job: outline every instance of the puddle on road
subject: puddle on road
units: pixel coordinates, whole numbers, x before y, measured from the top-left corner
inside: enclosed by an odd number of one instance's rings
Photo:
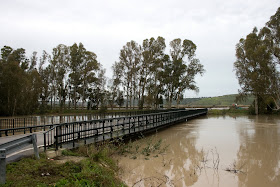
[[[225,116],[223,117],[204,117],[186,122],[166,129],[157,133],[156,139],[163,139],[162,146],[169,145],[167,150],[163,153],[155,153],[148,156],[138,153],[136,160],[129,156],[122,156],[118,158],[121,169],[120,177],[129,186],[204,186],[280,186],[280,117],[272,116],[247,117],[249,116],[235,117]]]

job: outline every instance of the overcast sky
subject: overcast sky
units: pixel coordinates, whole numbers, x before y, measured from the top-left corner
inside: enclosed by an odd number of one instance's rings
[[[100,1],[88,0],[0,0],[0,49],[5,45],[15,48],[25,48],[28,57],[34,51],[41,53],[44,49],[49,53],[59,44],[71,45],[82,41],[86,49],[97,54],[98,60],[106,70],[106,74],[109,79],[112,75],[111,65],[118,60],[120,49],[129,41],[134,40],[140,44],[147,38],[162,36],[166,39],[166,45],[175,38],[188,39],[193,41],[197,46],[197,57],[205,67],[206,73],[201,77],[195,78],[201,91],[197,94],[191,91],[185,92],[185,97],[197,97],[218,96],[228,94],[237,93],[239,86],[232,66],[235,60],[235,46],[241,38],[250,33],[255,26],[259,28],[263,27],[280,6],[280,0],[156,0],[106,0]]]

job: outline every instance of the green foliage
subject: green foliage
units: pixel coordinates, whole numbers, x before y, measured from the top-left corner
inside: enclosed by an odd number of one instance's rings
[[[0,114],[3,115],[31,114],[37,109],[38,105],[38,99],[41,92],[41,80],[40,76],[38,72],[35,68],[36,62],[36,53],[34,53],[32,59],[30,60],[25,57],[25,50],[21,48],[15,50],[7,46],[5,46],[1,49],[0,66]]]
[[[71,151],[64,150],[63,153],[68,156],[86,156],[86,158],[79,162],[68,161],[62,164],[56,162],[56,158],[52,159],[47,159],[46,156],[42,155],[40,161],[33,158],[25,158],[17,162],[12,163],[7,165],[7,182],[4,186],[58,186],[56,187],[65,186],[126,186],[116,177],[118,168],[115,162],[110,156],[110,150],[105,146],[97,149],[93,146],[87,146]]]
[[[180,38],[170,41],[170,48],[171,46],[170,54],[170,58],[167,54],[164,59],[164,71],[162,72],[165,89],[165,95],[167,99],[168,103],[168,108],[171,108],[171,104],[173,99],[177,101],[177,107],[183,97],[183,92],[187,89],[191,90],[198,91],[198,87],[196,86],[195,77],[198,74],[202,75],[205,71],[202,64],[201,65],[199,59],[195,58],[196,45],[190,40],[186,40],[186,39],[182,42]]]
[[[60,44],[57,47],[53,48],[52,55],[50,55],[44,51],[39,60],[39,66],[38,64],[37,52],[34,52],[29,60],[25,55],[25,50],[21,48],[15,50],[10,47],[5,46],[1,49],[0,66],[0,114],[8,116],[15,115],[24,115],[33,114],[36,110],[43,114],[49,110],[56,110],[55,106],[58,98],[59,110],[61,112],[63,108],[67,108],[65,104],[67,99],[70,107],[71,102],[76,110],[78,100],[83,102],[91,96],[96,94],[96,92],[91,92],[92,88],[97,87],[104,96],[105,91],[104,76],[105,71],[97,61],[95,53],[86,50],[82,43],[78,44],[80,45],[74,44],[70,47]],[[101,98],[99,94],[97,98]],[[48,101],[50,104],[48,107]],[[101,102],[103,103],[104,98]]]

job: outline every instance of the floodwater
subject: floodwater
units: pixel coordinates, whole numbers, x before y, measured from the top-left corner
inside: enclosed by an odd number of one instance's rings
[[[151,154],[149,157],[139,154],[136,159],[129,156],[122,156],[119,158],[119,165],[121,169],[120,177],[129,186],[186,186],[201,187],[210,186],[233,187],[237,186],[268,187],[280,186],[280,116],[240,116],[236,117],[226,116],[209,116],[196,119],[170,127],[157,133],[156,138],[163,140],[162,147],[165,143],[169,145],[166,151],[162,153]]]

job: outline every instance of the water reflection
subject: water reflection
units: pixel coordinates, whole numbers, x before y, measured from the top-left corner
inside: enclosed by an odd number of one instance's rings
[[[247,118],[253,123],[244,128],[239,130],[240,144],[240,148],[237,154],[237,165],[244,165],[244,170],[246,171],[246,175],[238,175],[239,181],[239,186],[280,186],[280,174],[279,170],[280,166],[280,153],[279,149],[280,141],[279,132],[280,134],[279,125],[279,118],[274,118],[270,116],[260,116],[256,117],[251,117]]]
[[[140,157],[136,160],[133,160],[128,157],[121,158],[120,163],[122,169],[123,167],[123,172],[120,177],[130,186],[156,186],[160,185],[167,186],[188,186],[192,185],[197,181],[199,177],[199,173],[197,171],[197,167],[200,163],[200,159],[202,158],[202,150],[197,150],[195,146],[197,136],[191,133],[195,132],[196,127],[181,126],[177,126],[177,127],[163,131],[157,134],[157,139],[164,138],[165,142],[170,145],[167,152],[163,154],[158,155],[158,157],[154,157],[152,154],[147,161],[144,157]]]
[[[157,134],[158,138],[162,138],[166,143],[170,145],[167,152],[157,157],[150,156],[148,161],[143,157],[139,157],[135,160],[125,157],[120,157],[119,163],[124,172],[119,176],[130,186],[210,186],[280,186],[280,125],[280,116],[249,116],[217,116],[215,117],[206,117],[193,120],[175,126],[162,131]],[[219,161],[218,169],[215,169],[214,165],[215,161]],[[229,172],[225,170],[231,170],[235,172]]]

